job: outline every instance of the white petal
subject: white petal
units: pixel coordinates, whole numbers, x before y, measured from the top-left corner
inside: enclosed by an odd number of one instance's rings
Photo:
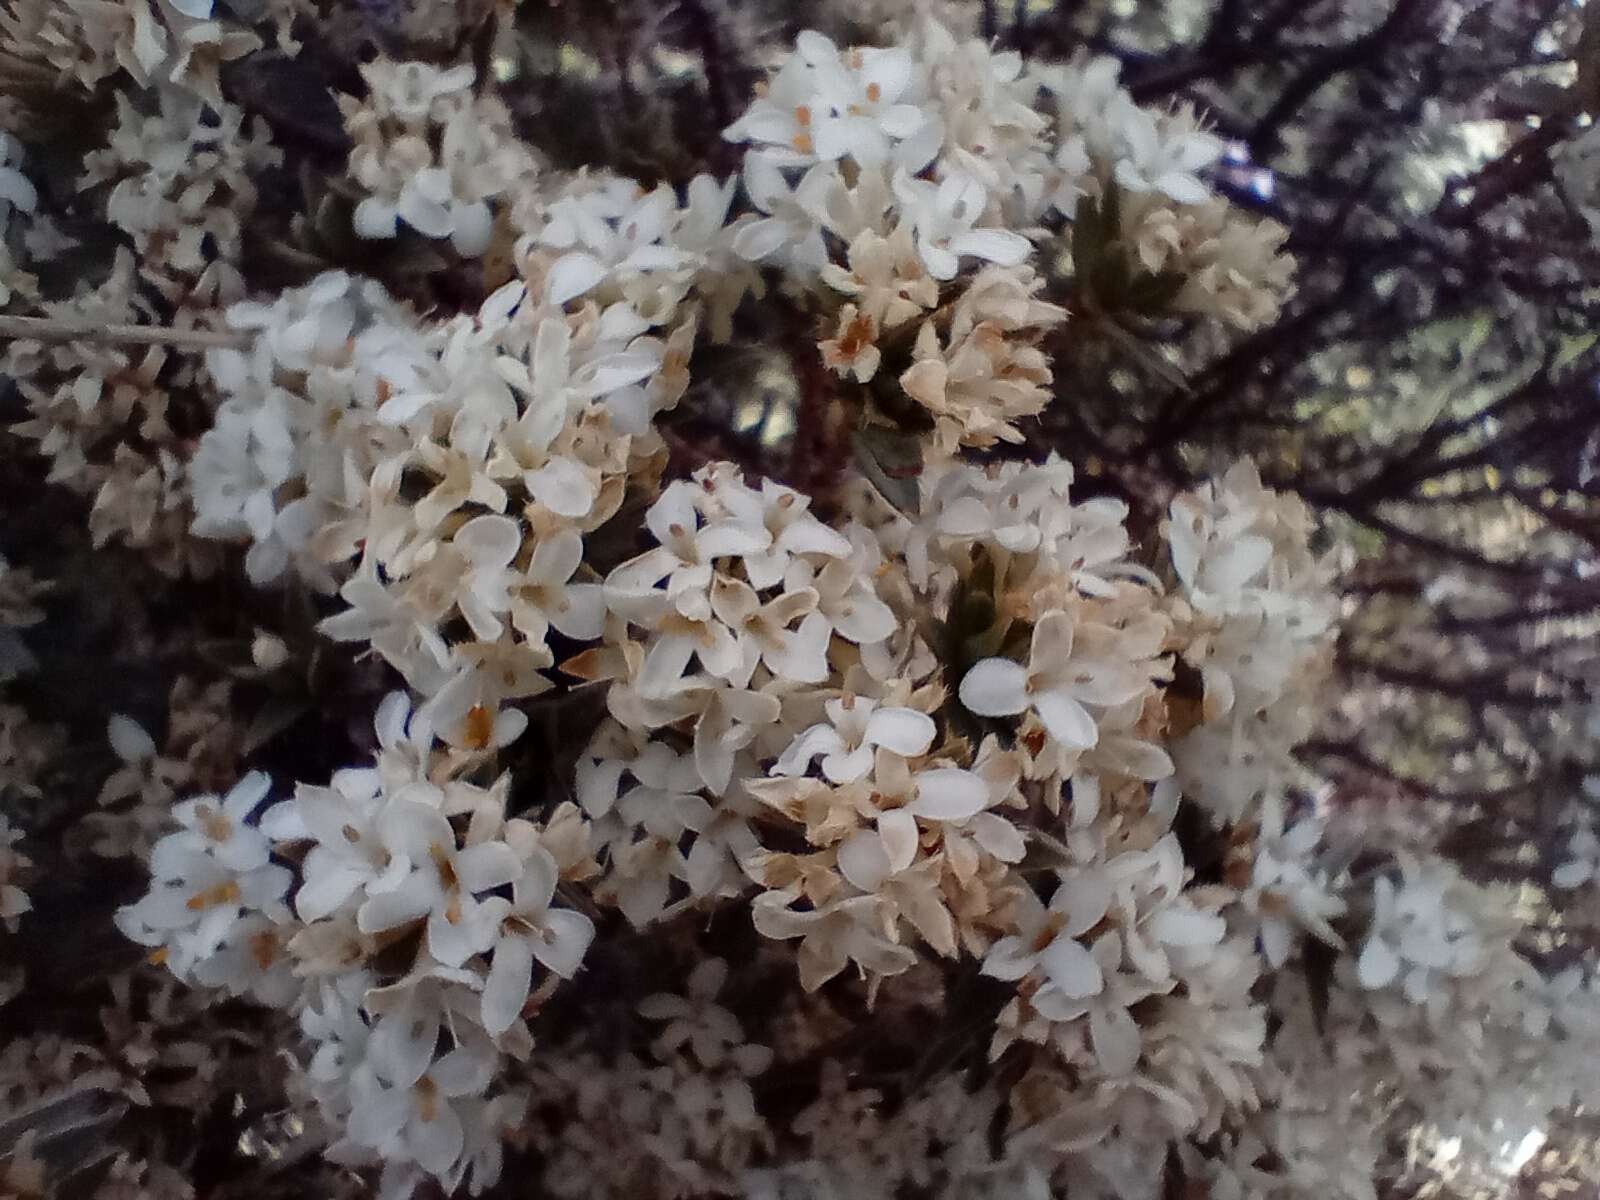
[[[752,222],[741,228],[735,236],[733,243],[733,251],[747,261],[759,261],[773,254],[784,246],[789,241],[789,228],[779,220],[769,218]]]
[[[1141,1036],[1138,1026],[1127,1010],[1117,1007],[1106,1009],[1098,1006],[1090,1011],[1090,1032],[1092,1045],[1103,1069],[1110,1075],[1121,1076],[1131,1073],[1137,1065],[1141,1049]]]
[[[408,1087],[421,1077],[432,1059],[439,1030],[439,1014],[413,992],[405,998],[397,1008],[379,1019],[367,1043],[368,1059],[385,1079],[402,1087]]]
[[[1006,266],[1012,266],[1024,261],[1032,249],[1031,243],[1021,235],[1010,231],[995,229],[973,229],[951,240],[950,249],[957,254],[975,257]]]
[[[495,514],[484,514],[469,520],[457,530],[452,541],[472,565],[502,567],[510,563],[522,545],[523,537],[520,524],[511,517]]]
[[[378,833],[386,847],[402,853],[414,863],[427,862],[436,846],[454,850],[455,836],[443,814],[429,805],[413,799],[395,798],[382,810],[377,821]]]
[[[451,1104],[444,1102],[436,1106],[431,1120],[422,1119],[421,1113],[407,1124],[406,1139],[419,1164],[435,1175],[442,1176],[449,1172],[460,1155],[464,1144],[464,1130],[459,1116]]]
[[[954,253],[927,240],[919,238],[917,244],[918,251],[928,272],[933,278],[941,281],[953,279],[959,270],[959,259]]]
[[[1021,665],[1009,659],[989,658],[974,665],[962,680],[959,689],[960,701],[970,711],[981,716],[1008,716],[1023,712],[1028,707],[1027,672]]]
[[[391,891],[368,895],[357,914],[357,928],[364,933],[378,933],[417,921],[430,912],[436,895],[421,876],[412,875]]]
[[[1591,878],[1594,872],[1593,864],[1582,858],[1558,866],[1551,874],[1552,885],[1561,889],[1572,889],[1580,886]]]
[[[108,738],[115,753],[125,763],[132,763],[156,756],[156,747],[150,735],[134,719],[122,714],[113,714],[108,723]]]
[[[1206,562],[1203,579],[1208,589],[1223,592],[1235,591],[1247,584],[1270,560],[1273,546],[1266,538],[1252,535],[1239,538]]]
[[[778,758],[770,773],[779,776],[793,777],[805,774],[816,756],[823,754],[835,754],[844,752],[845,746],[836,729],[826,724],[819,724],[810,727],[797,736]]]
[[[443,1095],[451,1097],[481,1095],[495,1075],[495,1058],[481,1042],[475,1039],[464,1042],[443,1056],[429,1068],[428,1075]]]
[[[1179,203],[1194,205],[1202,204],[1208,199],[1210,194],[1202,183],[1191,174],[1178,171],[1167,171],[1154,180],[1156,188]]]
[[[812,612],[805,617],[797,629],[780,638],[780,646],[774,650],[768,650],[764,656],[774,675],[783,680],[802,683],[819,683],[828,677],[827,650],[831,636],[831,626],[820,612]]]
[[[875,643],[891,635],[898,626],[893,612],[886,603],[873,596],[856,596],[850,599],[848,611],[842,613],[836,612],[830,614],[839,633],[848,640],[859,645]]]
[[[1167,945],[1196,947],[1218,944],[1226,932],[1226,923],[1222,917],[1194,909],[1174,906],[1161,910],[1151,920],[1150,931],[1157,940]]]
[[[1039,954],[1040,966],[1056,990],[1071,998],[1078,999],[1099,994],[1104,982],[1100,966],[1087,948],[1071,937],[1059,936]]]
[[[891,873],[889,860],[881,839],[866,831],[859,831],[845,840],[838,849],[837,860],[840,875],[863,892],[874,893]]]
[[[592,256],[581,252],[575,252],[563,256],[552,266],[546,280],[546,298],[549,303],[561,305],[591,290],[605,278],[607,273],[605,266]]]
[[[476,893],[485,891],[513,882],[522,876],[524,867],[514,851],[506,842],[492,841],[465,848],[454,855],[453,865],[456,876],[465,890]]]
[[[303,883],[295,894],[295,908],[302,921],[313,922],[330,915],[351,896],[367,875],[355,865],[321,859],[319,864],[314,850],[308,859]]]
[[[847,753],[832,753],[824,756],[822,764],[823,776],[833,784],[842,785],[858,781],[872,771],[875,759],[872,747],[863,745]]]
[[[447,967],[460,967],[475,954],[487,949],[493,941],[494,930],[483,907],[472,901],[463,901],[463,910],[458,919],[452,920],[442,912],[436,910],[430,914],[427,924],[427,949],[435,960]]]
[[[1023,937],[1012,935],[1000,939],[991,947],[983,962],[980,973],[1004,981],[1020,979],[1033,969],[1037,962],[1036,956],[1029,950]]]
[[[447,237],[451,233],[452,223],[449,209],[435,199],[430,198],[414,179],[402,191],[396,207],[399,216],[420,233],[433,238]]]
[[[972,817],[967,827],[981,847],[1000,861],[1010,863],[1020,862],[1026,854],[1026,844],[1022,833],[1006,819],[991,812],[980,812]]]
[[[571,584],[565,590],[566,606],[546,614],[549,623],[566,636],[575,640],[586,641],[597,640],[603,632],[606,610],[601,586],[597,584]]]
[[[1070,749],[1087,749],[1094,746],[1098,738],[1098,731],[1093,719],[1085,708],[1073,697],[1063,690],[1053,689],[1034,694],[1033,702],[1040,719],[1057,742]]]
[[[1279,919],[1268,918],[1263,920],[1260,931],[1260,936],[1264,957],[1273,968],[1281,968],[1287,960],[1292,949],[1291,929],[1287,921]]]
[[[697,533],[695,541],[696,545],[703,559],[749,554],[766,549],[771,543],[771,534],[764,527],[747,525],[731,520],[724,520],[709,523]]]
[[[566,909],[552,909],[546,914],[544,922],[547,937],[536,941],[533,947],[534,956],[547,968],[563,978],[570,979],[577,971],[595,934],[595,929],[591,920],[582,913]]]
[[[980,776],[961,768],[937,768],[917,773],[916,778],[917,795],[909,810],[917,816],[931,820],[961,821],[984,809],[989,801],[989,786]]]
[[[586,516],[592,508],[597,495],[596,488],[586,472],[577,464],[564,457],[554,457],[540,468],[525,473],[524,480],[530,492],[537,501],[558,515],[575,518]]]
[[[496,941],[488,976],[481,998],[481,1013],[484,1026],[490,1034],[497,1037],[508,1029],[517,1019],[530,991],[533,954],[530,938],[522,936],[506,936]]]
[[[1112,892],[1108,876],[1102,871],[1093,869],[1066,874],[1050,902],[1051,909],[1068,917],[1062,929],[1068,936],[1077,937],[1102,922],[1111,904]]]
[[[1392,982],[1399,973],[1400,961],[1393,951],[1381,938],[1372,937],[1363,949],[1358,962],[1358,976],[1363,987],[1370,989],[1382,988]]]
[[[918,844],[918,830],[912,813],[905,809],[887,811],[879,816],[877,825],[884,852],[891,871],[896,872],[906,869],[914,861]]]
[[[353,216],[353,230],[358,237],[369,240],[394,238],[397,234],[397,215],[393,206],[374,197],[367,197],[356,206]]]
[[[349,1120],[349,1132],[351,1139],[361,1145],[380,1150],[400,1133],[411,1110],[408,1085],[380,1090],[375,1094],[361,1097],[361,1102],[353,1106]]]
[[[452,243],[457,252],[464,257],[478,257],[487,250],[491,240],[494,217],[489,207],[483,200],[473,203],[458,204],[453,212],[454,227],[451,236]]]
[[[864,744],[883,747],[903,757],[914,758],[927,752],[937,732],[935,724],[927,714],[910,708],[892,707],[875,710],[868,719],[863,739]]]

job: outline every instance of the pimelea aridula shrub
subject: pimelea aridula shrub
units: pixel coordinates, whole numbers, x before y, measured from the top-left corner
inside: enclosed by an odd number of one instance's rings
[[[740,169],[674,186],[549,166],[472,68],[377,59],[361,70],[370,95],[341,102],[356,238],[448,243],[463,261],[500,255],[503,278],[472,311],[426,310],[347,270],[275,292],[247,288],[233,213],[259,203],[246,173],[274,160],[270,145],[197,135],[174,97],[149,116],[125,102],[113,151],[91,165],[163,294],[227,305],[184,377],[211,398],[202,428],[173,431],[155,397],[164,362],[105,347],[14,345],[7,355],[54,475],[96,498],[97,538],[119,537],[180,573],[236,545],[251,584],[319,595],[324,652],[386,664],[393,689],[372,713],[373,752],[300,782],[253,771],[166,807],[206,776],[125,717],[112,722],[119,771],[101,799],[172,819],[106,825],[138,840],[151,883],[116,924],[182,983],[278,1012],[302,1142],[401,1197],[427,1181],[477,1194],[502,1178],[505,1143],[540,1166],[533,1190],[564,1196],[1157,1196],[1185,1178],[1217,1197],[1372,1197],[1374,1160],[1395,1106],[1467,1122],[1496,1080],[1519,1079],[1511,1121],[1590,1097],[1600,1000],[1581,971],[1545,978],[1518,950],[1519,925],[1444,860],[1331,841],[1294,752],[1330,705],[1334,558],[1312,550],[1312,516],[1243,461],[1142,525],[1060,459],[1026,454],[1077,323],[1180,314],[1228,335],[1269,323],[1291,282],[1282,228],[1236,210],[1206,182],[1223,146],[1191,109],[1141,108],[1106,58],[1041,65],[927,21],[898,45],[848,48],[806,31],[725,133]],[[834,416],[859,432],[860,457],[809,492],[715,456],[686,470],[669,441],[703,350],[798,312]],[[89,83],[120,68],[187,78],[163,46],[211,25],[210,7],[139,2],[126,26],[105,19],[76,66]],[[536,804],[510,758],[546,699],[592,696],[596,718]],[[18,835],[0,817],[0,921],[29,919]],[[623,1013],[590,1002],[644,962],[683,981]],[[131,266],[61,312],[138,316]],[[909,1043],[923,1050],[888,1096],[871,1042]],[[8,147],[0,191],[24,214],[38,198]],[[200,96],[236,50],[220,33],[193,71]],[[709,953],[696,932],[733,923],[737,962]],[[50,42],[56,18],[23,4],[29,35]],[[288,651],[264,636],[252,659],[269,676]],[[1589,826],[1563,877],[1594,873]],[[783,1085],[804,1063],[817,1086],[797,1097]]]

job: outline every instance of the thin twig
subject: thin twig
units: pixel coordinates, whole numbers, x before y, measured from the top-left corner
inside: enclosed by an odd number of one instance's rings
[[[252,335],[244,331],[188,329],[149,325],[107,324],[89,320],[47,317],[0,316],[0,339],[64,342],[81,341],[158,345],[197,349],[220,347],[243,348],[253,340]]]

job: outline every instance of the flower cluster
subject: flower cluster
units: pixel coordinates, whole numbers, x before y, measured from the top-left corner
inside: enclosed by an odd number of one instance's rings
[[[258,120],[246,124],[244,111],[223,102],[214,107],[195,94],[168,89],[160,93],[158,112],[146,115],[123,94],[118,95],[118,119],[106,148],[86,158],[80,189],[106,189],[106,220],[127,235],[136,250],[144,277],[158,287],[166,300],[180,307],[229,303],[242,298],[244,287],[238,267],[242,252],[242,226],[249,220],[257,200],[256,176],[282,163],[282,154],[269,142],[265,125]]]
[[[214,548],[192,536],[189,443],[199,414],[187,386],[198,374],[194,362],[171,355],[165,347],[117,346],[87,337],[51,345],[24,339],[7,344],[4,365],[28,404],[29,419],[10,427],[51,461],[50,480],[92,499],[88,525],[97,545],[116,540],[145,552],[164,574],[210,574],[218,558]],[[53,317],[85,325],[135,323],[149,314],[134,256],[121,253],[104,283],[72,300],[46,302],[44,308]]]
[[[489,247],[495,217],[489,202],[527,186],[536,167],[532,155],[511,129],[509,112],[498,98],[473,92],[474,70],[468,64],[444,71],[422,62],[379,59],[360,68],[369,93],[363,98],[341,97],[345,129],[353,144],[348,173],[365,194],[354,210],[354,230],[361,238],[395,238],[399,221],[428,238],[448,238],[460,255],[479,256]]]
[[[351,1162],[380,1161],[391,1174],[425,1172],[454,1184],[471,1173],[475,1191],[494,1181],[480,1139],[491,1135],[477,1114],[502,1054],[525,1057],[531,1042],[526,1023],[557,982],[576,973],[595,931],[589,916],[553,902],[562,879],[582,878],[591,868],[583,819],[572,808],[541,825],[505,816],[506,778],[484,788],[468,781],[402,693],[383,703],[375,719],[380,748],[372,766],[339,771],[326,786],[298,785],[292,799],[263,808],[272,787],[266,775],[253,772],[223,796],[196,796],[173,809],[181,828],[156,844],[151,857],[152,890],[118,913],[118,926],[180,978],[285,1010],[296,1018],[312,1050],[304,1068],[307,1087],[328,1120],[344,1131],[329,1153]]]
[[[1310,516],[1302,501],[1265,490],[1253,467],[1242,462],[1217,482],[1173,502],[1167,529],[1182,591],[1180,618],[1189,629],[1183,661],[1200,676],[1199,722],[1176,747],[1177,770],[1187,792],[1221,821],[1246,817],[1268,797],[1281,796],[1297,772],[1289,749],[1309,735],[1313,692],[1327,675],[1331,625],[1337,613],[1329,591],[1332,561],[1309,553]]]
[[[934,421],[939,452],[1023,439],[1016,421],[1040,413],[1050,396],[1049,359],[1038,344],[1066,312],[1038,296],[1043,286],[1029,236],[1051,213],[1072,220],[1071,239],[1087,286],[1091,273],[1082,201],[1105,206],[1124,191],[1146,201],[1115,235],[1138,249],[1148,274],[1169,273],[1176,308],[1250,327],[1269,318],[1288,285],[1293,263],[1277,253],[1283,231],[1241,220],[1195,174],[1218,157],[1222,145],[1185,109],[1161,115],[1142,108],[1117,84],[1114,59],[1030,70],[1016,52],[996,52],[977,40],[959,43],[941,26],[928,21],[906,47],[840,49],[819,33],[803,34],[764,92],[727,131],[728,138],[751,144],[744,161],[744,189],[760,217],[740,230],[733,249],[748,260],[777,264],[833,306],[832,335],[820,344],[826,364],[864,383],[892,364],[904,393]],[[976,264],[976,276],[950,283]]]
[[[140,87],[180,84],[209,100],[221,101],[218,72],[222,64],[240,58],[261,45],[261,40],[248,30],[212,19],[213,0],[132,0],[124,4],[106,4],[96,0],[22,0],[0,13],[0,46],[24,62],[48,65],[57,77],[88,89],[123,71]]]

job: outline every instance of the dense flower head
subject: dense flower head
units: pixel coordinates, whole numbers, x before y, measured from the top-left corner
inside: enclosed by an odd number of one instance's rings
[[[438,1178],[460,1178],[474,1168],[467,1128],[472,1106],[494,1079],[502,1053],[525,1054],[527,1006],[578,971],[595,931],[589,916],[553,902],[561,879],[583,874],[587,839],[559,831],[572,817],[559,813],[543,828],[505,814],[506,779],[482,788],[459,777],[460,767],[403,693],[387,697],[375,718],[379,750],[373,765],[341,769],[324,787],[300,783],[291,798],[265,806],[272,784],[261,772],[246,777],[226,795],[191,798],[174,809],[182,828],[158,842],[152,856],[153,890],[118,913],[119,926],[180,977],[290,1011],[307,1037],[312,1091],[328,1116],[346,1127],[343,1143],[359,1156],[376,1154],[391,1166],[413,1164]]]

